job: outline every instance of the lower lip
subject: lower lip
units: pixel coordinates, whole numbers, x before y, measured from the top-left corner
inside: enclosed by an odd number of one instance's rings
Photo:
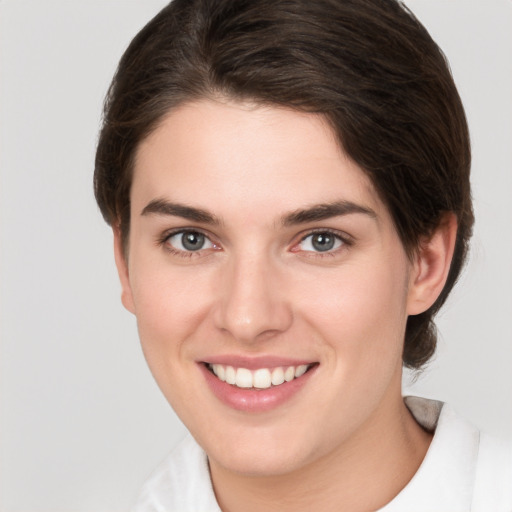
[[[208,369],[204,363],[199,363],[199,366],[210,388],[216,397],[225,404],[239,411],[256,413],[269,411],[280,406],[294,397],[305,385],[316,371],[317,365],[314,366],[301,376],[283,384],[264,389],[245,389],[234,386],[220,380]]]

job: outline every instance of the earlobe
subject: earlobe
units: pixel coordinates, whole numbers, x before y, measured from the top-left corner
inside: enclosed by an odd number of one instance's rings
[[[434,232],[428,239],[422,240],[416,254],[410,281],[407,314],[414,315],[422,313],[432,306],[442,291],[447,279],[454,251],[457,231],[457,220],[455,214],[448,213],[443,216],[439,225]]]
[[[135,314],[135,310],[129,275],[128,263],[126,257],[120,230],[118,226],[113,227],[114,243],[114,249],[115,261],[122,289],[121,298],[122,303],[125,308],[132,313]]]

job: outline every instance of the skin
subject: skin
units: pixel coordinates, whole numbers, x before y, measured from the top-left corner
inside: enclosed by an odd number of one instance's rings
[[[281,108],[236,103],[223,98],[185,104],[171,112],[138,148],[131,194],[131,228],[127,250],[123,251],[118,229],[114,229],[117,264],[122,285],[122,304],[136,315],[143,351],[152,372],[166,398],[208,455],[215,494],[223,511],[279,510],[374,510],[388,503],[410,480],[422,462],[432,437],[414,421],[401,398],[402,350],[407,316],[424,311],[433,303],[443,287],[452,256],[456,227],[454,216],[447,216],[431,238],[424,240],[412,260],[407,257],[389,214],[362,170],[342,152],[322,117]],[[260,414],[234,410],[217,399],[205,382],[197,361],[224,354],[295,357],[319,364],[305,386],[285,404]],[[313,221],[283,223],[296,211],[343,201],[364,209]],[[216,223],[147,211],[148,204],[155,201],[175,203],[207,211]],[[205,247],[198,251],[185,251],[178,236],[169,238],[169,230],[193,230],[207,235]],[[330,231],[338,238],[334,249],[319,253],[311,243],[311,230]]]

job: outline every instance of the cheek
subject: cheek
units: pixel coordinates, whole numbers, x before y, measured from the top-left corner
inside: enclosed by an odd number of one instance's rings
[[[329,424],[328,428],[324,426],[327,439],[338,439],[342,432],[348,435],[370,415],[390,389],[398,383],[401,372],[403,344],[406,321],[406,274],[401,266],[391,267],[382,272],[374,266],[355,265],[334,273],[330,280],[312,279],[308,286],[310,290],[309,301],[305,301],[301,307],[302,317],[307,323],[305,331],[312,333],[325,356],[323,360],[330,384],[316,400],[318,409],[324,412],[323,421]],[[330,445],[327,440],[324,447],[327,451]]]
[[[333,272],[330,279],[313,279],[310,283],[309,301],[303,305],[304,317],[322,333],[322,337],[337,354],[336,361],[347,371],[364,366],[372,370],[381,370],[383,361],[387,360],[394,365],[401,355],[406,322],[407,280],[407,265],[399,260],[399,264],[386,266],[383,270],[377,265],[365,264],[351,265]]]
[[[210,280],[197,273],[193,274],[187,269],[183,270],[170,267],[160,263],[152,262],[146,265],[138,263],[134,267],[138,270],[131,275],[132,288],[139,334],[144,353],[153,372],[156,371],[154,367],[172,363],[177,360],[177,355],[182,351],[184,344],[197,330],[207,315],[212,292],[209,284]]]
[[[205,320],[209,308],[207,302],[208,293],[198,288],[199,282],[198,275],[195,280],[180,272],[171,272],[167,269],[152,266],[150,271],[140,272],[132,277],[138,331],[142,349],[150,371],[165,397],[179,416],[184,420],[188,417],[187,403],[195,403],[197,399],[197,389],[190,379],[190,372],[195,364],[190,355],[191,340],[197,337],[198,331],[203,333],[203,338],[208,338],[204,330]]]

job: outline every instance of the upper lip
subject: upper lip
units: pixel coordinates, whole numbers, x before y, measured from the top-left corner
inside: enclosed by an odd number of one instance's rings
[[[231,354],[233,355],[218,355],[205,358],[200,361],[200,362],[208,364],[220,364],[237,368],[245,368],[251,370],[256,370],[262,368],[291,367],[290,366],[310,365],[317,362],[313,360],[299,359],[271,355],[261,356],[248,356]]]

